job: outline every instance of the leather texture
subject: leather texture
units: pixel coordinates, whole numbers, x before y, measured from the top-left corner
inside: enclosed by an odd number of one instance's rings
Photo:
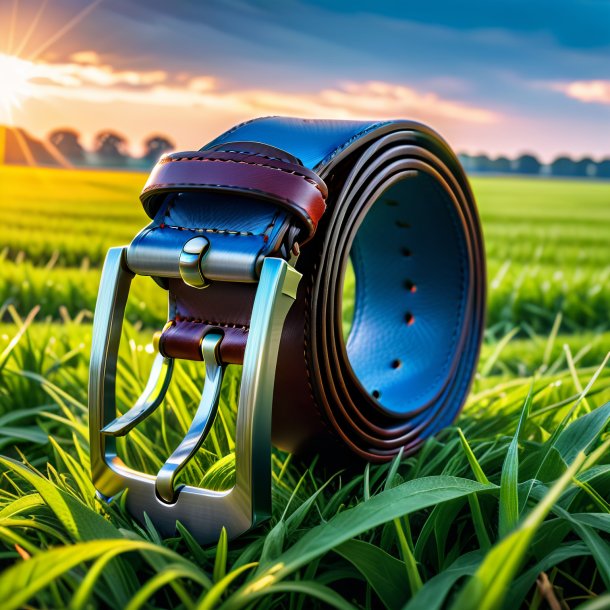
[[[153,174],[142,199],[153,222],[133,241],[141,248],[154,248],[169,230],[177,245],[201,231],[222,235],[227,254],[249,248],[259,258],[271,255],[289,257],[295,241],[304,246],[295,267],[303,274],[296,301],[288,315],[281,340],[273,403],[273,440],[279,447],[293,451],[348,448],[359,457],[375,461],[388,460],[402,448],[407,454],[417,450],[425,439],[453,422],[467,396],[476,365],[484,328],[486,278],[482,236],[473,196],[457,157],[437,133],[418,123],[406,121],[379,122],[321,121],[272,117],[239,124],[196,153],[175,153],[176,160],[162,164]],[[163,333],[160,348],[167,355],[200,360],[199,344],[207,332],[218,329],[225,335],[219,352],[226,363],[242,362],[256,283],[216,281],[203,291],[187,286],[179,279],[169,279],[171,327]],[[342,302],[344,274],[350,257],[356,277],[354,320],[347,342],[342,334]],[[176,174],[165,173],[171,167],[184,167]],[[208,187],[219,183],[231,189]]]
[[[257,198],[272,202],[284,208],[296,217],[305,229],[305,234],[300,238],[303,243],[312,236],[325,209],[324,201],[327,195],[326,186],[316,173],[304,168],[299,162],[289,161],[251,149],[245,151],[237,150],[234,142],[230,151],[214,150],[207,152],[184,152],[165,155],[155,167],[141,195],[141,200],[148,214],[153,217],[162,203],[163,197],[166,193],[211,191]]]

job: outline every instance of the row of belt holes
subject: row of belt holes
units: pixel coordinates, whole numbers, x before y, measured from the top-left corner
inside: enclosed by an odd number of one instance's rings
[[[416,292],[416,285],[410,280],[405,280],[405,286],[408,291],[412,293]],[[411,228],[410,223],[402,220],[396,220],[395,223],[398,228],[406,229]],[[411,312],[407,312],[405,316],[405,320],[408,325],[411,325],[415,320],[414,316]],[[402,256],[409,258],[412,254],[411,250],[404,246],[401,250]],[[398,201],[391,199],[387,199],[385,202],[387,206],[394,207],[398,206]],[[401,365],[399,360],[394,360],[392,364],[392,368],[397,368]]]
[[[415,284],[412,280],[408,279],[404,283],[404,287],[411,293],[415,293],[417,288]],[[409,310],[405,315],[405,321],[409,326],[413,324],[415,320],[415,316]],[[401,220],[397,220],[395,225],[399,228],[407,229],[412,226],[408,223]],[[396,370],[402,366],[402,361],[399,359],[394,359],[391,363],[391,367]],[[401,250],[402,256],[409,258],[412,254],[411,250],[404,246]],[[394,200],[386,200],[386,205],[393,207],[397,206],[398,202]],[[378,390],[373,390],[372,395],[375,399],[379,399],[382,393]]]
[[[411,293],[415,293],[417,289],[415,284],[412,280],[408,279],[404,281],[404,286],[407,291]],[[405,315],[405,321],[407,325],[411,325],[415,322],[415,317],[411,311],[407,311]],[[407,229],[411,227],[410,223],[401,220],[397,220],[396,225],[398,228]],[[411,257],[412,253],[410,249],[404,246],[401,250],[402,255],[407,258]],[[399,358],[392,361],[391,365],[393,369],[398,369],[403,364]],[[393,202],[388,205],[396,205],[397,202]]]

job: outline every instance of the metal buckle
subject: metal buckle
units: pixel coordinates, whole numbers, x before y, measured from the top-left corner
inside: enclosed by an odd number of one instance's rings
[[[154,361],[149,380],[141,396],[133,407],[120,417],[116,418],[115,393],[118,351],[125,307],[133,274],[126,262],[126,247],[109,249],[103,269],[94,319],[89,384],[90,452],[93,483],[102,497],[109,498],[127,488],[126,505],[130,512],[141,521],[147,513],[161,534],[169,536],[174,534],[176,521],[180,521],[203,544],[215,541],[224,526],[230,537],[236,537],[271,515],[271,409],[279,344],[285,317],[295,298],[301,274],[281,258],[266,258],[263,263],[253,308],[244,359],[236,428],[235,451],[236,482],[232,489],[220,492],[187,485],[174,488],[175,477],[202,444],[214,421],[224,369],[218,358],[218,348],[222,339],[221,332],[211,331],[202,340],[202,353],[206,368],[206,378],[200,403],[187,434],[155,477],[129,468],[117,455],[115,437],[126,434],[160,405],[169,386],[173,367],[172,359],[158,355]]]

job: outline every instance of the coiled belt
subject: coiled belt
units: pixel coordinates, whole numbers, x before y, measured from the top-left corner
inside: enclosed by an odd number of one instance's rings
[[[148,514],[163,533],[171,534],[178,519],[202,542],[214,541],[223,525],[234,537],[270,514],[270,440],[287,450],[347,448],[368,461],[387,461],[401,449],[408,453],[417,450],[425,439],[453,421],[465,400],[475,369],[484,326],[485,270],[482,237],[474,200],[462,168],[446,143],[430,128],[408,121],[372,123],[265,118],[238,125],[199,151],[165,155],[153,171],[140,198],[152,222],[137,235],[129,247],[111,249],[105,263],[95,315],[90,378],[90,420],[93,481],[102,496],[109,497],[128,487],[127,505],[135,515]],[[155,477],[130,470],[116,454],[115,437],[125,434],[158,407],[168,386],[175,357],[206,361],[206,381],[201,401],[187,435]],[[129,283],[134,274],[151,276],[169,293],[169,320],[158,340],[159,351],[147,386],[134,408],[117,418],[114,401],[117,349]],[[174,484],[175,477],[203,442],[215,415],[225,365],[243,364],[236,437],[236,484],[227,493]],[[346,341],[342,326],[343,284],[350,259],[356,281],[353,321]]]

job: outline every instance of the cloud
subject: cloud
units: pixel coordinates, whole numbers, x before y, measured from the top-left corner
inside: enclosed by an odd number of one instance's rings
[[[94,57],[88,53],[71,57],[84,63],[38,64],[39,95],[100,103],[119,101],[141,105],[154,105],[166,107],[187,107],[198,106],[210,109],[223,109],[241,113],[260,114],[288,114],[306,117],[320,117],[354,119],[378,119],[408,116],[422,120],[449,119],[466,123],[490,124],[498,122],[501,117],[493,111],[473,105],[444,98],[434,92],[424,91],[405,85],[381,81],[347,82],[312,92],[289,92],[268,88],[250,88],[231,90],[219,90],[215,76],[205,75],[191,77],[183,84],[168,80],[168,74],[162,70],[147,71],[115,70],[110,65],[93,65]]]
[[[499,116],[490,110],[462,103],[444,99],[432,92],[422,92],[407,86],[377,81],[370,81],[362,83],[347,83],[341,88],[322,91],[320,95],[322,102],[331,107],[338,108],[347,108],[349,112],[359,116],[366,116],[391,117],[424,113],[428,115],[476,123],[494,123],[499,120]]]
[[[188,83],[188,89],[198,92],[205,92],[213,90],[216,87],[217,79],[211,76],[198,76],[200,77],[191,78]]]
[[[90,85],[102,87],[114,87],[120,85],[125,85],[137,87],[146,87],[167,81],[167,72],[160,70],[143,71],[127,70],[118,71],[107,65],[93,65],[89,63],[68,63],[49,65],[46,70],[48,79],[60,85],[78,87]]]
[[[97,52],[90,50],[86,51],[82,51],[76,52],[70,55],[70,60],[76,63],[80,64],[84,64],[99,65],[101,62],[100,56]]]
[[[597,103],[606,105],[610,105],[610,80],[589,80],[587,81],[576,81],[568,83],[556,83],[552,85],[553,89],[562,92],[569,97],[587,103]]]

